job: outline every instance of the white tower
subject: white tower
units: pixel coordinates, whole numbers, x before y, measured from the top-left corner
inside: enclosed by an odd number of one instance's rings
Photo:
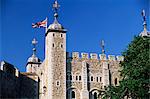
[[[41,64],[40,61],[40,60],[36,55],[36,47],[35,47],[37,43],[36,39],[34,38],[32,42],[33,46],[33,50],[32,48],[33,52],[32,56],[28,58],[28,61],[26,67],[26,72],[32,73],[36,73],[37,69],[38,69],[40,64]]]
[[[59,25],[58,18],[58,12],[59,5],[57,1],[58,0],[56,0],[53,5],[54,13],[54,22],[50,25],[49,26],[46,33],[45,42],[45,59],[46,77],[46,89],[47,89],[45,94],[45,98],[48,99],[66,99],[66,31],[60,23]]]

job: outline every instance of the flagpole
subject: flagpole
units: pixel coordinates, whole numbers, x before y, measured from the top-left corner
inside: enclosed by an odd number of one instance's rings
[[[46,24],[45,31],[47,34],[47,24],[48,20],[46,16]]]

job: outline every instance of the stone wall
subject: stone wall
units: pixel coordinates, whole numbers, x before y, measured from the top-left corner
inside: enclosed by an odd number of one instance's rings
[[[38,94],[39,96],[38,89],[38,76],[34,74],[21,73],[12,65],[6,62],[2,61],[1,63],[0,78],[0,99],[11,98],[11,99],[14,98],[21,98],[32,99],[30,98],[34,99],[38,99]]]
[[[106,56],[105,54],[99,54],[99,55],[95,53],[90,53],[92,54],[85,53],[73,52],[71,57],[67,52],[67,95],[68,93],[67,97],[71,97],[71,92],[68,91],[75,91],[76,95],[76,99],[81,99],[81,97],[80,96],[83,89],[82,88],[82,81],[83,77],[82,70],[83,67],[82,62],[84,61],[86,62],[87,72],[87,83],[89,95],[89,99],[92,99],[90,98],[94,97],[94,93],[97,93],[97,97],[99,97],[98,99],[100,98],[100,94],[102,94],[104,90],[105,85],[113,84],[114,85],[118,85],[119,83],[118,84],[120,77],[118,70],[120,69],[119,64],[120,66],[120,61],[123,61],[123,57],[122,56],[118,56],[110,55]],[[107,72],[109,74],[103,74]],[[114,80],[117,79],[116,81]],[[106,83],[108,84],[103,84]],[[105,70],[106,69],[108,70]]]

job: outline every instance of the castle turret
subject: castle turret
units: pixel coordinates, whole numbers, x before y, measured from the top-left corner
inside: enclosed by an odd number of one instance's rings
[[[33,53],[31,57],[29,57],[27,63],[26,68],[26,72],[35,73],[36,73],[36,72],[38,68],[41,63],[40,64],[40,60],[36,55],[36,48],[35,47],[37,43],[36,39],[34,38],[32,42],[33,46],[33,50],[32,48],[33,52]]]
[[[54,22],[51,24],[50,24],[48,28],[45,37],[46,35],[45,48],[45,60],[46,78],[46,84],[45,86],[47,89],[45,96],[45,99],[65,99],[66,97],[66,31],[63,27],[58,21],[58,11],[59,5],[57,1],[58,0],[56,0],[53,5],[54,13]]]

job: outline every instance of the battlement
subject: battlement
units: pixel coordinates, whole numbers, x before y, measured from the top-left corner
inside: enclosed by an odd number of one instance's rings
[[[74,59],[86,59],[99,60],[103,60],[116,61],[123,61],[124,59],[124,57],[122,56],[116,55],[118,56],[112,55],[107,55],[106,57],[106,54],[102,54],[92,53],[87,53],[83,52],[83,53],[76,52],[72,52],[72,56],[70,56]]]
[[[0,66],[0,70],[4,71],[4,72],[8,73],[17,77],[19,77],[19,73],[20,73],[18,69],[11,64],[4,61],[1,61]]]

